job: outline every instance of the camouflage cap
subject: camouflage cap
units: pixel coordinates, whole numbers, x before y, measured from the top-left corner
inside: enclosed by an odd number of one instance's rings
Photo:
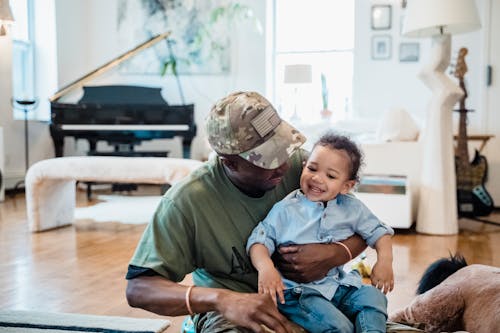
[[[206,129],[210,145],[217,153],[222,154],[238,155],[257,166],[266,169],[273,169],[277,168],[287,161],[292,154],[307,140],[297,129],[281,119],[273,106],[262,96],[255,92],[236,92],[218,101],[211,110],[206,121]]]

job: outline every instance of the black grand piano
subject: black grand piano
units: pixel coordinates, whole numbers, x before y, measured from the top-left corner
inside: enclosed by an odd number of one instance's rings
[[[190,145],[196,133],[196,126],[194,122],[194,104],[170,105],[161,97],[161,88],[151,87],[119,85],[91,86],[84,86],[90,80],[122,62],[144,49],[168,37],[169,33],[164,33],[153,38],[122,55],[60,90],[50,98],[51,104],[51,118],[50,131],[54,145],[56,158],[63,156],[64,138],[86,139],[89,143],[88,155],[153,156],[166,156],[167,152],[153,152],[135,151],[134,146],[146,140],[165,138],[182,137],[183,151],[183,158],[190,158]],[[83,95],[77,103],[60,102],[63,96],[83,86]],[[96,150],[98,141],[106,141],[109,145],[114,146],[114,152],[100,152]],[[180,93],[183,100],[182,90],[179,84]]]

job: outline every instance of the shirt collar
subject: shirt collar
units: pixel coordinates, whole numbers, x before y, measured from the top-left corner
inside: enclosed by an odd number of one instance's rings
[[[317,204],[316,203],[309,200],[301,190],[302,189],[298,189],[296,192],[294,197],[300,200],[303,200]],[[336,198],[328,201],[326,207],[330,206],[337,203],[341,203],[342,201],[342,197],[343,195],[339,193]]]

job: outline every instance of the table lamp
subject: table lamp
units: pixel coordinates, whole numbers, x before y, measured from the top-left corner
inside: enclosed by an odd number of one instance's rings
[[[472,31],[480,28],[480,22],[474,0],[413,0],[408,2],[403,29],[403,36],[419,38],[432,37],[432,44],[430,60],[420,73],[419,77],[433,93],[427,110],[425,128],[422,134],[421,142],[423,146],[422,157],[422,170],[416,230],[422,233],[442,235],[458,234],[458,225],[455,169],[453,143],[452,112],[454,106],[463,95],[462,89],[452,80],[445,73],[451,59],[451,35]]]
[[[9,1],[7,0],[0,0],[0,36],[4,36],[8,33],[7,32],[5,24],[12,23],[14,20],[11,9],[10,8]]]
[[[293,85],[294,91],[294,111],[292,115],[290,120],[300,120],[297,110],[298,98],[298,89],[300,85],[307,84],[312,82],[312,66],[309,64],[293,64],[291,65],[286,65],[284,73],[284,83]]]

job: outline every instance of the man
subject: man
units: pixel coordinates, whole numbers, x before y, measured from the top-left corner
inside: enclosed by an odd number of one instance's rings
[[[271,104],[256,92],[238,92],[221,99],[212,109],[206,121],[206,129],[210,145],[217,154],[202,167],[174,186],[165,194],[143,236],[130,263],[128,273],[127,299],[130,305],[163,315],[175,316],[198,313],[195,319],[197,332],[265,332],[270,329],[278,333],[298,332],[293,324],[280,314],[269,295],[256,295],[257,274],[245,252],[245,244],[252,230],[266,215],[273,205],[297,187],[306,152],[298,148],[306,141],[302,134],[280,118]],[[350,255],[357,256],[367,246],[361,238],[355,235],[344,242],[344,246],[337,244],[312,244],[280,248],[276,262],[281,272],[291,280],[306,282],[324,277],[330,268],[347,262]],[[178,284],[191,271],[196,288],[188,287]]]

